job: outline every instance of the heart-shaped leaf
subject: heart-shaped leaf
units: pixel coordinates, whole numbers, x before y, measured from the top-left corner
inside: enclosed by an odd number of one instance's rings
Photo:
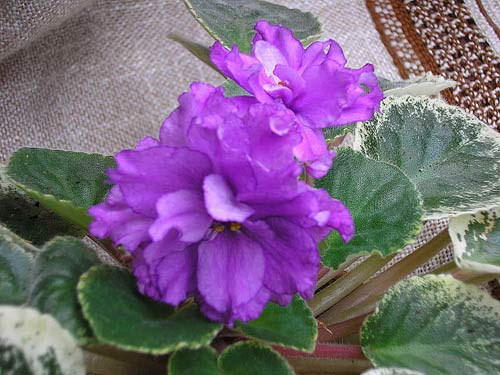
[[[374,315],[368,317],[362,328],[362,344],[365,355],[377,366],[394,366],[407,368],[430,375],[443,375],[466,374],[483,375],[500,373],[500,302],[474,286],[462,283],[449,276],[437,276],[430,275],[422,277],[413,277],[394,286],[385,296]]]
[[[453,243],[455,263],[461,268],[469,272],[477,274],[485,274],[500,275],[500,208],[495,208],[488,211],[481,211],[474,214],[466,214],[451,218],[449,225],[449,232]]]
[[[352,257],[366,254],[375,253],[386,256],[399,250],[414,240],[420,231],[422,223],[421,201],[413,183],[397,168],[389,164],[375,161],[364,156],[360,153],[347,148],[340,148],[334,161],[334,165],[325,177],[316,181],[315,185],[328,191],[331,196],[343,202],[349,209],[353,217],[356,229],[355,236],[349,243],[345,244],[336,232],[332,232],[325,241],[322,253],[322,262],[329,267],[338,268]]]
[[[32,308],[9,306],[0,306],[0,371],[2,375],[85,375],[85,370],[83,360],[83,355],[72,336],[67,331],[63,329],[55,319],[48,315],[42,314]]]
[[[212,348],[202,348],[194,350],[190,349],[183,349],[175,352],[172,356],[169,362],[169,374],[174,375],[253,375],[257,374],[282,375],[293,375],[294,373],[286,361],[276,352],[269,347],[252,342],[241,342],[231,346],[222,352],[217,359],[217,354]]]
[[[58,235],[66,235],[83,236],[84,232],[83,230],[73,225],[51,211],[42,206],[23,191],[17,188],[14,183],[5,173],[4,168],[0,166],[0,223],[18,235],[36,245],[41,245],[52,238]]]
[[[273,303],[268,304],[258,319],[246,323],[238,322],[234,326],[249,337],[269,343],[304,351],[310,352],[314,351],[317,335],[317,324],[312,312],[308,307],[304,300],[296,295],[289,306],[283,307]]]
[[[236,43],[242,52],[249,52],[251,48],[251,41],[255,33],[253,28],[258,20],[265,19],[272,24],[280,24],[291,29],[296,37],[306,43],[319,37],[321,27],[317,19],[310,13],[306,13],[296,9],[291,9],[264,1],[256,0],[184,0],[186,5],[195,18],[215,39],[220,40],[223,45],[230,49]]]
[[[105,184],[107,178],[105,171],[115,165],[113,158],[97,154],[89,154],[77,152],[31,148],[22,148],[12,155],[8,168],[8,173],[18,184],[25,191],[32,197],[54,212],[81,227],[87,228],[91,218],[86,211],[91,206],[101,202],[109,190],[110,186]]]
[[[159,303],[141,295],[137,290],[135,278],[126,270],[106,265],[91,268],[91,269],[81,277],[78,287],[78,295],[84,314],[99,342],[115,346],[127,350],[153,354],[164,354],[184,347],[195,348],[208,345],[223,326],[208,320],[200,313],[196,306],[190,305],[177,310],[167,304]]]
[[[393,164],[402,170],[415,184],[423,199],[425,215],[427,219],[445,217],[500,206],[500,185],[498,181],[498,170],[500,170],[500,135],[475,118],[457,107],[448,105],[441,101],[422,97],[405,96],[400,98],[388,98],[382,103],[381,114],[376,114],[371,121],[357,127],[355,141],[355,147],[371,158]]]
[[[62,326],[71,332],[76,339],[83,343],[87,342],[92,336],[90,329],[81,312],[76,289],[80,276],[91,267],[99,262],[94,252],[86,247],[79,239],[68,237],[57,237],[45,245],[42,251],[36,258],[34,267],[32,284],[29,302],[31,306],[36,307],[39,311],[50,314],[56,318]]]
[[[37,251],[33,248],[29,244],[5,228],[0,225],[0,304],[7,304],[16,305],[25,303],[27,299],[32,266],[33,266],[33,256],[30,250]]]

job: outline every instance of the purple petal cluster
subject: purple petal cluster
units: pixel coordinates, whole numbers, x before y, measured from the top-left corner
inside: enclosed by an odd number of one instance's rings
[[[259,102],[250,97],[226,98],[222,89],[196,82],[188,92],[179,97],[179,106],[163,123],[159,139],[147,138],[141,141],[134,150],[125,150],[116,155],[117,167],[108,171],[109,180],[114,185],[106,201],[88,210],[94,219],[90,226],[91,233],[100,238],[108,237],[133,255],[133,272],[137,278],[140,291],[154,299],[176,306],[191,296],[195,298],[204,314],[212,319],[232,325],[235,320],[249,321],[258,317],[267,303],[273,301],[282,305],[288,305],[296,292],[308,300],[313,295],[320,258],[317,244],[335,228],[346,242],[353,236],[354,228],[350,213],[342,203],[330,197],[326,191],[313,188],[298,179],[303,168],[294,159],[294,150],[303,143],[304,131],[297,123],[297,115],[291,107],[277,101]]]
[[[314,177],[322,177],[331,167],[334,153],[328,150],[320,128],[347,124],[370,119],[378,108],[383,95],[373,71],[373,66],[368,64],[359,69],[350,69],[346,67],[346,60],[340,46],[333,40],[314,42],[306,48],[295,38],[290,30],[281,26],[270,25],[267,21],[261,20],[255,26],[256,34],[253,40],[251,55],[240,53],[236,44],[230,52],[217,42],[211,47],[211,60],[221,71],[254,96],[261,103],[281,102],[295,114],[302,140],[295,148],[295,156],[307,165],[307,171]]]

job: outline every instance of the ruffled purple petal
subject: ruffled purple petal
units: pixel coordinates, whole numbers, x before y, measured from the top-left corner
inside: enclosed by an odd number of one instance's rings
[[[180,240],[186,242],[196,242],[202,239],[205,235],[212,222],[212,218],[206,212],[204,205],[203,197],[201,193],[193,190],[176,190],[178,191],[166,194],[158,200],[157,205],[158,217],[152,225],[149,230],[151,237],[154,241],[160,241],[174,228],[180,232]]]
[[[92,207],[88,211],[90,215],[94,218],[89,227],[90,233],[98,238],[104,239],[110,237],[116,246],[122,245],[127,251],[131,252],[135,251],[140,244],[150,241],[148,229],[152,222],[152,219],[136,213],[129,208],[123,200],[122,195],[118,186],[114,186],[110,191],[105,202]]]
[[[326,142],[321,129],[314,129],[307,126],[303,126],[299,129],[302,136],[302,141],[299,145],[295,147],[294,151],[296,158],[306,164],[306,171],[315,178],[321,178],[328,172],[332,165],[332,161],[335,155],[335,152],[328,149]]]
[[[210,214],[213,219],[225,222],[231,221],[238,222],[244,222],[254,212],[252,208],[245,204],[238,202],[235,197],[233,192],[225,179],[221,175],[213,174],[205,177],[203,187],[206,211]]]
[[[134,257],[133,267],[133,271],[138,281],[139,292],[161,301],[176,306],[194,293],[196,289],[196,279],[197,249],[195,245],[188,245],[176,239],[176,235],[172,233],[163,240],[152,243],[142,251]]]
[[[303,298],[310,299],[313,295],[316,283],[316,276],[319,268],[320,258],[317,243],[305,229],[289,220],[276,217],[265,219],[266,227],[261,224],[251,226],[248,230],[262,246],[266,264],[266,270],[264,278],[264,284],[273,294],[272,300],[281,304],[289,303],[294,293],[299,293]]]
[[[243,315],[248,315],[250,311],[246,311],[246,305],[251,304],[255,313],[263,310],[266,301],[255,300],[263,285],[263,280],[266,269],[265,260],[261,246],[240,231],[233,232],[226,230],[209,241],[201,242],[198,249],[198,263],[197,268],[198,290],[205,305],[218,312],[220,317],[224,317],[223,321],[231,325],[235,319],[241,319]]]
[[[200,189],[205,175],[209,174],[212,166],[210,160],[202,153],[183,148],[175,148],[164,146],[160,146],[137,151],[131,150],[122,151],[116,155],[117,168],[109,170],[108,174],[112,182],[119,185],[125,201],[135,212],[152,218],[156,218],[156,204],[159,198],[167,193],[182,189]]]

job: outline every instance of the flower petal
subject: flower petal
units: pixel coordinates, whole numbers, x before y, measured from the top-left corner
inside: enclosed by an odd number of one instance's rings
[[[154,223],[150,226],[149,233],[154,241],[160,241],[174,228],[180,232],[180,240],[186,242],[196,242],[202,239],[206,233],[212,222],[212,218],[207,214],[204,205],[202,193],[191,190],[178,190],[178,191],[164,195],[158,201],[157,205],[158,217]]]
[[[300,133],[302,136],[302,142],[294,148],[294,153],[297,159],[305,163],[307,172],[316,178],[321,178],[328,172],[332,165],[332,161],[335,155],[335,151],[329,151],[321,129],[313,129],[305,125],[300,127]]]
[[[133,271],[138,280],[138,285],[140,292],[153,298],[167,303],[176,306],[194,293],[196,289],[196,277],[197,249],[195,245],[188,246],[175,238],[175,235],[171,234],[161,241],[152,243],[142,251],[134,257]]]
[[[265,262],[262,248],[259,244],[248,237],[241,231],[234,232],[226,230],[211,240],[202,242],[198,249],[198,268],[197,272],[198,288],[203,300],[210,308],[224,317],[223,321],[230,324],[239,317],[254,315],[247,309],[249,303],[254,313],[262,311],[265,305],[265,299],[257,298],[262,286],[265,269]]]
[[[265,220],[270,229],[262,231],[262,227],[249,229],[263,248],[266,265],[266,271],[263,284],[273,293],[273,300],[281,304],[287,304],[294,293],[299,293],[303,298],[310,299],[313,295],[316,283],[316,277],[320,261],[320,256],[316,242],[306,230],[292,221],[281,218],[269,218]],[[269,237],[269,230],[273,233],[273,237]],[[283,296],[282,300],[278,296]]]
[[[205,177],[203,185],[206,209],[213,219],[225,222],[233,221],[242,223],[250,216],[252,215],[253,211],[251,207],[245,204],[238,203],[230,187],[224,178],[219,175],[213,174]]]
[[[183,148],[174,148],[166,146],[158,146],[137,151],[133,150],[122,151],[116,155],[117,168],[109,170],[108,174],[112,182],[119,185],[125,201],[136,212],[154,218],[156,217],[156,204],[159,198],[167,193],[182,189],[192,189],[201,188],[203,177],[211,172],[211,161],[202,153]]]
[[[111,238],[116,246],[122,245],[127,251],[132,252],[142,243],[150,241],[148,231],[149,227],[152,223],[152,219],[136,213],[129,208],[123,200],[119,187],[116,186],[111,189],[105,202],[92,207],[88,210],[89,214],[94,218],[89,227],[90,233],[99,238],[103,239],[107,237]]]

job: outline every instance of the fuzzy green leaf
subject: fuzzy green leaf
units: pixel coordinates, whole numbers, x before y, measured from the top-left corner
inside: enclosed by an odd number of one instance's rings
[[[441,101],[422,97],[405,96],[400,98],[388,98],[382,103],[381,114],[377,114],[371,121],[357,127],[354,146],[371,158],[393,164],[402,170],[414,183],[422,196],[426,218],[440,218],[500,206],[500,185],[498,181],[498,170],[500,170],[500,135],[477,119],[457,107],[448,105]]]
[[[281,346],[293,348],[298,350],[310,352],[314,351],[317,335],[317,323],[311,311],[302,298],[295,296],[291,303],[287,306],[283,307],[273,303],[268,304],[258,319],[246,323],[238,322],[234,326],[249,337],[271,344],[276,344]]]
[[[36,245],[41,245],[52,238],[58,235],[65,235],[84,236],[84,231],[80,228],[76,227],[51,211],[42,206],[23,191],[15,186],[15,183],[5,174],[4,167],[0,166],[0,223],[18,235]]]
[[[195,348],[208,345],[223,326],[208,320],[200,313],[196,306],[191,305],[178,310],[164,303],[159,303],[141,295],[137,290],[136,279],[125,270],[110,266],[102,265],[91,269],[81,277],[78,287],[78,295],[84,314],[99,342],[115,346],[127,350],[153,354],[165,354],[184,347]]]
[[[82,314],[77,295],[77,286],[80,276],[93,266],[100,264],[94,252],[86,247],[79,239],[68,237],[57,237],[45,245],[41,253],[36,257],[33,273],[33,278],[29,302],[31,306],[35,307],[41,312],[50,314],[58,320],[62,326],[72,333],[74,337],[82,343],[86,343],[92,336],[90,329]]]
[[[16,305],[25,303],[28,296],[28,291],[31,274],[31,270],[33,266],[33,252],[36,252],[36,249],[10,231],[0,225],[0,304],[7,304]]]
[[[265,19],[272,24],[280,24],[291,29],[296,37],[306,43],[318,38],[321,31],[321,27],[317,19],[310,13],[258,0],[184,0],[186,5],[195,18],[215,39],[220,40],[223,45],[230,48],[237,43],[241,52],[249,52],[251,48],[251,40],[255,34],[254,27],[258,20]]]
[[[353,217],[356,232],[354,238],[346,244],[342,240],[339,234],[335,231],[326,238],[322,252],[322,262],[329,267],[338,268],[352,257],[374,253],[385,256],[398,251],[414,240],[420,231],[422,223],[422,211],[420,198],[413,183],[397,168],[389,164],[370,159],[357,152],[347,148],[340,148],[334,162],[334,166],[327,175],[315,183],[316,187],[326,189],[332,197],[341,201],[348,207]]]
[[[218,358],[216,352],[210,348],[202,348],[194,350],[190,349],[183,349],[178,351],[173,354],[169,362],[169,374],[174,375],[253,375],[257,374],[282,375],[294,375],[293,371],[288,364],[277,352],[266,346],[248,341],[235,344],[224,350]]]
[[[8,175],[24,190],[32,197],[54,212],[81,227],[86,228],[90,221],[90,217],[86,212],[88,208],[103,201],[110,188],[105,182],[107,178],[105,171],[115,165],[113,158],[97,154],[90,154],[57,150],[30,148],[22,148],[12,155],[8,168]]]
[[[403,367],[430,375],[447,375],[466,374],[483,375],[500,373],[500,302],[474,286],[462,283],[449,276],[437,276],[429,275],[422,277],[414,277],[398,284],[389,290],[373,315],[367,318],[362,328],[362,345],[364,353],[376,366]]]

